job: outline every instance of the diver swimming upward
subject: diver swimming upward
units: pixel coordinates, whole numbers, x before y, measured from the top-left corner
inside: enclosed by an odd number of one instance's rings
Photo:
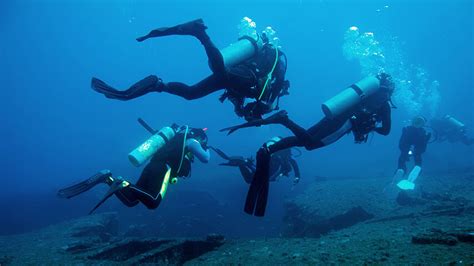
[[[114,194],[125,205],[129,207],[135,206],[140,202],[145,205],[148,209],[154,209],[159,206],[167,190],[168,184],[177,182],[177,177],[182,177],[189,176],[191,172],[191,165],[195,156],[202,162],[207,163],[211,157],[207,145],[207,137],[205,130],[197,128],[190,128],[187,126],[180,127],[175,124],[169,127],[165,127],[158,131],[153,130],[141,120],[140,121],[153,135],[143,144],[129,154],[129,159],[135,166],[139,166],[144,163],[149,159],[150,160],[143,170],[140,177],[135,185],[132,184],[120,177],[113,177],[109,170],[104,170],[100,171],[88,179],[77,184],[60,190],[58,196],[64,198],[71,198],[91,189],[101,183],[109,185],[110,188],[103,198],[90,212],[91,213]]]
[[[388,135],[391,129],[391,110],[390,99],[394,89],[394,84],[388,74],[381,73],[374,77],[368,77],[351,86],[323,104],[323,110],[326,116],[315,125],[306,130],[288,118],[286,111],[281,111],[265,119],[254,120],[240,125],[223,129],[220,131],[229,131],[229,134],[239,129],[248,127],[272,124],[280,124],[291,130],[294,136],[284,138],[275,143],[269,144],[265,143],[256,153],[257,167],[248,192],[244,209],[246,213],[257,216],[264,216],[267,203],[269,184],[269,169],[271,154],[281,150],[293,147],[304,147],[308,150],[314,150],[328,145],[337,141],[344,135],[352,132],[356,143],[363,143],[367,141],[369,133],[374,131],[382,135]],[[380,128],[376,125],[381,122]]]
[[[243,117],[248,121],[261,118],[266,114],[278,109],[278,101],[281,96],[288,94],[289,82],[285,80],[285,76],[287,65],[285,54],[269,40],[265,33],[254,35],[257,37],[245,36],[241,37],[236,43],[221,51],[215,46],[206,32],[207,27],[201,18],[193,21],[171,27],[164,27],[153,30],[145,36],[137,38],[137,41],[142,42],[150,38],[174,35],[184,35],[193,36],[199,40],[204,47],[209,60],[209,65],[213,74],[192,86],[179,82],[165,82],[153,74],[136,83],[126,90],[121,91],[116,89],[96,78],[92,78],[91,86],[96,91],[103,94],[108,98],[122,100],[130,100],[144,95],[150,92],[165,92],[183,97],[188,100],[198,99],[220,90],[226,90],[220,97],[221,102],[228,99],[233,103],[235,112],[239,117]],[[253,99],[253,102],[246,103],[246,99]]]

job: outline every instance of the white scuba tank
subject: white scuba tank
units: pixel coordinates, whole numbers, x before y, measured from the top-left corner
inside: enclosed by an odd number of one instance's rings
[[[265,143],[267,147],[269,147],[273,145],[281,140],[281,138],[276,136],[277,137],[274,137],[269,140]]]
[[[452,126],[458,129],[461,129],[465,127],[465,125],[461,122],[453,117],[449,115],[446,115],[445,118]]]
[[[175,137],[176,133],[174,129],[170,127],[164,127],[149,138],[143,143],[127,155],[130,161],[134,166],[139,167],[154,155],[158,151],[168,143],[172,139]]]
[[[375,93],[380,87],[380,80],[374,76],[370,76],[363,79],[342,91],[335,96],[328,100],[322,104],[322,110],[327,118],[333,118],[346,112],[357,105],[363,100],[369,96]]]
[[[256,31],[256,23],[246,16],[241,21],[239,28],[240,33],[240,37],[238,41],[229,45],[221,50],[220,51],[223,57],[225,66],[230,67],[236,65],[249,59],[255,56],[263,46],[263,40]]]

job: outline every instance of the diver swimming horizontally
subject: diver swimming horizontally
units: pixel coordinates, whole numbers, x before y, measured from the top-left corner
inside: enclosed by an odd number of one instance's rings
[[[169,184],[177,182],[177,177],[185,177],[190,175],[192,162],[196,156],[201,162],[207,163],[211,157],[207,145],[207,136],[204,129],[173,125],[169,127],[165,127],[158,131],[152,129],[141,120],[140,122],[153,134],[149,139],[129,154],[129,158],[132,164],[139,167],[149,159],[150,160],[143,170],[139,179],[134,185],[120,177],[113,177],[109,170],[104,170],[100,171],[88,179],[75,185],[59,190],[58,196],[64,198],[71,198],[89,190],[99,184],[107,184],[110,188],[103,198],[91,211],[91,213],[114,194],[125,205],[129,207],[135,206],[140,202],[145,205],[148,209],[154,209],[159,206],[167,190]]]
[[[284,149],[286,150],[281,150],[272,154],[271,157],[269,175],[269,181],[272,182],[283,176],[288,177],[291,171],[295,172],[294,173],[294,178],[293,183],[296,184],[300,181],[300,176],[301,178],[299,167],[296,161],[293,157],[291,149]],[[219,165],[238,167],[240,171],[242,176],[246,183],[251,184],[254,175],[256,170],[256,166],[254,162],[253,158],[245,158],[241,156],[229,156],[219,149],[211,147],[220,157],[228,161],[226,163],[222,163]],[[277,142],[282,139],[279,137],[274,137],[267,142],[268,144]]]
[[[318,149],[333,143],[352,131],[356,143],[363,143],[367,141],[369,133],[374,132],[383,135],[389,135],[391,128],[391,96],[395,87],[390,75],[381,73],[376,76],[370,76],[354,84],[323,104],[322,109],[326,116],[315,125],[306,130],[289,119],[286,111],[281,111],[267,118],[248,122],[241,125],[228,128],[222,130],[231,133],[239,129],[248,127],[272,124],[280,124],[291,130],[295,136],[284,138],[273,144],[264,144],[257,153],[257,168],[246,198],[244,211],[249,214],[253,214],[257,216],[264,216],[267,202],[269,183],[269,167],[271,155],[277,151],[297,146],[304,147],[308,150]],[[382,126],[377,126],[380,122]]]
[[[279,97],[288,94],[289,83],[285,78],[287,64],[285,55],[272,41],[266,33],[258,34],[254,28],[252,36],[244,35],[235,43],[220,51],[214,44],[206,32],[207,27],[201,18],[180,25],[155,29],[145,36],[136,39],[141,42],[151,38],[174,35],[185,35],[192,36],[198,39],[204,47],[209,60],[209,65],[213,74],[199,82],[190,86],[180,82],[165,82],[156,76],[151,75],[136,83],[126,90],[118,90],[96,78],[92,78],[91,86],[96,91],[103,94],[108,98],[123,100],[130,100],[144,95],[150,92],[165,92],[183,97],[188,100],[198,99],[220,90],[226,90],[220,98],[221,103],[228,98],[233,104],[235,112],[239,117],[243,117],[248,121],[260,118],[264,115],[278,109]],[[253,102],[246,103],[246,99],[253,99]]]
[[[460,142],[468,146],[474,144],[474,138],[468,136],[467,132],[467,128],[465,124],[452,116],[447,115],[442,118],[438,118],[430,120],[430,125],[433,130],[435,134],[435,141],[440,142],[447,141],[452,143],[456,142]]]

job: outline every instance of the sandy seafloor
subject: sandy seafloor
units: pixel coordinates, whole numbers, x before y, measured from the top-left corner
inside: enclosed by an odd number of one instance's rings
[[[472,172],[463,172],[458,180],[453,180],[447,188],[444,182],[444,193],[450,193],[450,198],[458,200],[462,197],[462,206],[443,203],[446,208],[438,211],[435,206],[441,206],[439,202],[429,205],[431,212],[426,212],[426,206],[413,208],[414,215],[405,217],[396,215],[374,218],[337,231],[332,231],[319,237],[300,237],[240,239],[229,239],[224,236],[212,235],[198,239],[170,239],[129,237],[118,231],[116,213],[106,213],[88,216],[47,227],[37,231],[25,234],[0,237],[0,265],[132,265],[137,264],[184,265],[361,265],[365,264],[412,265],[474,265],[474,207],[472,198],[474,178]],[[424,237],[437,243],[414,244],[413,237]],[[437,178],[431,178],[429,182],[436,183]],[[458,235],[464,235],[462,242]]]

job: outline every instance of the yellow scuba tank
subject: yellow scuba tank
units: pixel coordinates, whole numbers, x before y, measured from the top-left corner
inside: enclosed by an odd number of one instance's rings
[[[175,137],[176,133],[174,129],[170,127],[164,127],[149,138],[143,143],[127,155],[130,161],[134,166],[138,167],[144,163],[154,155],[158,151],[166,145],[169,141]]]
[[[325,115],[329,118],[333,118],[344,113],[348,111],[352,108],[358,105],[364,99],[378,91],[380,87],[380,81],[377,77],[373,76],[369,76],[350,86],[322,104],[322,110]]]

